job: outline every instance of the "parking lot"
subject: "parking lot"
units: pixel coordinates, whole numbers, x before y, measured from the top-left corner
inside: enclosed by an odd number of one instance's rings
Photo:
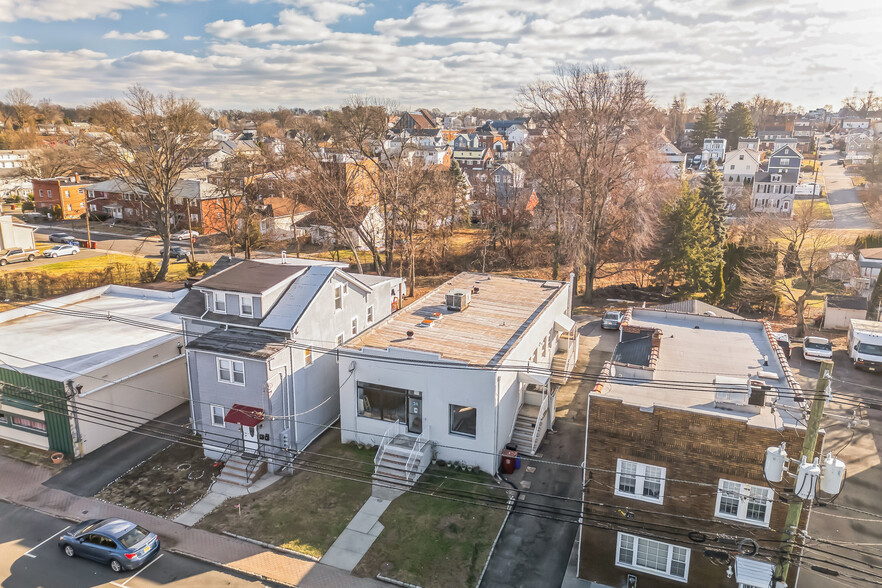
[[[163,550],[142,569],[116,574],[105,566],[89,560],[66,557],[57,546],[57,537],[73,523],[35,512],[29,509],[0,503],[0,577],[4,578],[0,583],[3,588],[91,588],[95,587],[144,588],[159,586],[172,586],[178,588],[248,587],[255,588],[269,585],[238,576],[204,563]]]

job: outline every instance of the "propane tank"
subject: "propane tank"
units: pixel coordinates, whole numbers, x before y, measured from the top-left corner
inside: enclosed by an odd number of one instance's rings
[[[785,442],[778,447],[769,447],[766,451],[764,465],[764,471],[767,481],[771,483],[777,483],[782,481],[788,457],[785,448]]]
[[[821,471],[819,490],[827,494],[835,495],[840,493],[844,482],[846,466],[843,461],[834,457],[830,452],[825,459]]]
[[[795,492],[798,497],[804,500],[810,500],[814,498],[819,476],[821,469],[816,458],[812,463],[807,463],[805,455],[803,456],[798,469],[797,480],[795,488]]]

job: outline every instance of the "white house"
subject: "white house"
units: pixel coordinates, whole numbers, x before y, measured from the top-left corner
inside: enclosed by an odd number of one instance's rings
[[[870,119],[844,119],[841,126],[843,130],[862,129],[869,129],[870,125]]]
[[[672,143],[665,135],[660,134],[656,136],[655,144],[656,148],[665,162],[664,173],[665,177],[678,178],[684,173],[686,155]]]
[[[187,401],[187,379],[180,322],[170,313],[187,291],[169,292],[112,285],[96,288],[0,313],[0,438],[30,446],[82,457],[149,420],[163,414]]]
[[[864,163],[873,156],[873,139],[865,132],[852,132],[847,135],[845,139],[846,147],[846,152],[845,159],[851,160],[852,163]]]
[[[340,365],[341,439],[379,445],[377,474],[383,476],[387,461],[407,463],[407,480],[413,482],[427,466],[431,453],[440,459],[459,462],[496,473],[505,444],[516,443],[520,453],[534,454],[554,419],[557,385],[564,382],[577,357],[577,331],[570,314],[570,283],[527,279],[463,272],[342,347]]]
[[[727,140],[724,138],[705,138],[702,149],[702,168],[711,160],[718,162],[722,161],[725,155]]]
[[[18,224],[13,222],[13,217],[8,215],[2,215],[0,218],[0,249],[18,248],[33,249],[36,247],[35,243],[34,232],[37,227],[24,224]]]
[[[724,163],[721,168],[724,183],[736,183],[741,184],[746,180],[753,181],[755,175],[759,169],[761,155],[759,151],[755,149],[744,147],[739,148],[726,154]]]
[[[29,157],[29,152],[26,150],[0,150],[0,169],[7,169],[20,168]]]

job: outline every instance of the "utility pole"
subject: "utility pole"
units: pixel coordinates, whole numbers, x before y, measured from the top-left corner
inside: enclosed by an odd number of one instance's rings
[[[828,389],[833,368],[833,360],[825,360],[821,364],[806,429],[801,455],[811,462],[814,457],[819,429],[828,397]],[[775,570],[775,579],[786,584],[790,563],[791,556],[795,543],[797,530],[803,507],[803,500],[794,494],[789,506],[782,538],[782,546],[780,552],[780,558]]]

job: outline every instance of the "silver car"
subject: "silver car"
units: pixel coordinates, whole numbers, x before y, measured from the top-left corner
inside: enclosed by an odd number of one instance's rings
[[[80,251],[79,247],[75,245],[65,244],[59,244],[47,249],[43,253],[43,257],[54,258],[59,256],[72,255],[78,254]]]

